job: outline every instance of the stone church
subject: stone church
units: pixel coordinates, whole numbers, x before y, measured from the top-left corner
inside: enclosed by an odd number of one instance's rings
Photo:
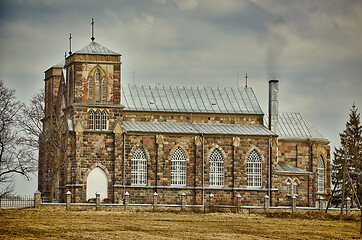
[[[290,205],[291,197],[296,196],[298,206],[314,206],[321,195],[325,200],[330,194],[330,152],[329,141],[324,137],[299,113],[286,113],[278,112],[278,80],[269,80],[269,114],[264,114],[251,87],[240,88],[224,87],[148,85],[123,84],[121,80],[121,54],[112,51],[98,43],[92,38],[91,42],[83,48],[66,56],[65,61],[51,67],[45,71],[45,110],[44,127],[52,116],[56,116],[62,123],[61,139],[62,143],[62,154],[55,192],[55,198],[61,202],[65,201],[67,191],[72,192],[72,202],[86,202],[94,200],[96,191],[101,194],[101,200],[105,202],[123,203],[126,191],[130,194],[130,203],[152,203],[153,195],[157,191],[159,204],[180,204],[181,194],[185,193],[188,205],[204,205],[211,193],[215,196],[214,203],[221,205],[232,205],[239,199],[243,205],[262,205],[265,194],[269,196],[270,204],[274,206]],[[40,149],[39,160],[38,188],[45,198],[49,197],[52,171],[49,162],[47,149]]]

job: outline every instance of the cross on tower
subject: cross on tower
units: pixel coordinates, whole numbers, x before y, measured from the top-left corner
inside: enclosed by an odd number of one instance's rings
[[[246,83],[245,87],[247,87],[248,76],[246,72],[245,80],[246,78]]]
[[[94,33],[94,20],[92,17],[92,23],[91,21],[92,29],[92,35],[91,40],[94,41],[95,40]]]
[[[70,32],[69,43],[69,55],[73,54],[72,53],[71,48],[71,41],[72,37]]]

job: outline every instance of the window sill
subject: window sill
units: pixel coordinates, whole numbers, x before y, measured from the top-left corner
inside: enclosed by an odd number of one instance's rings
[[[262,186],[247,186],[248,189],[253,189],[257,190],[262,189]]]

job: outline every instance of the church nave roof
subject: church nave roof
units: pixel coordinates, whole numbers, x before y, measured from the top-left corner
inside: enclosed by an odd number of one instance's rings
[[[244,114],[259,114],[264,115],[254,93],[252,88],[237,88],[215,87],[178,86],[152,85],[123,84],[122,89],[122,104],[126,106],[125,111],[139,111],[162,112],[200,113]]]

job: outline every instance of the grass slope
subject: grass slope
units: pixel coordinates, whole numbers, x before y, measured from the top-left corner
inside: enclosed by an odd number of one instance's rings
[[[252,215],[225,213],[211,213],[207,214],[193,213],[146,212],[134,211],[66,211],[58,206],[39,209],[9,210],[0,210],[0,239],[268,239],[346,239],[359,238],[359,225],[358,216],[341,221],[334,217],[329,215],[322,217],[316,214],[292,215],[288,214]]]

